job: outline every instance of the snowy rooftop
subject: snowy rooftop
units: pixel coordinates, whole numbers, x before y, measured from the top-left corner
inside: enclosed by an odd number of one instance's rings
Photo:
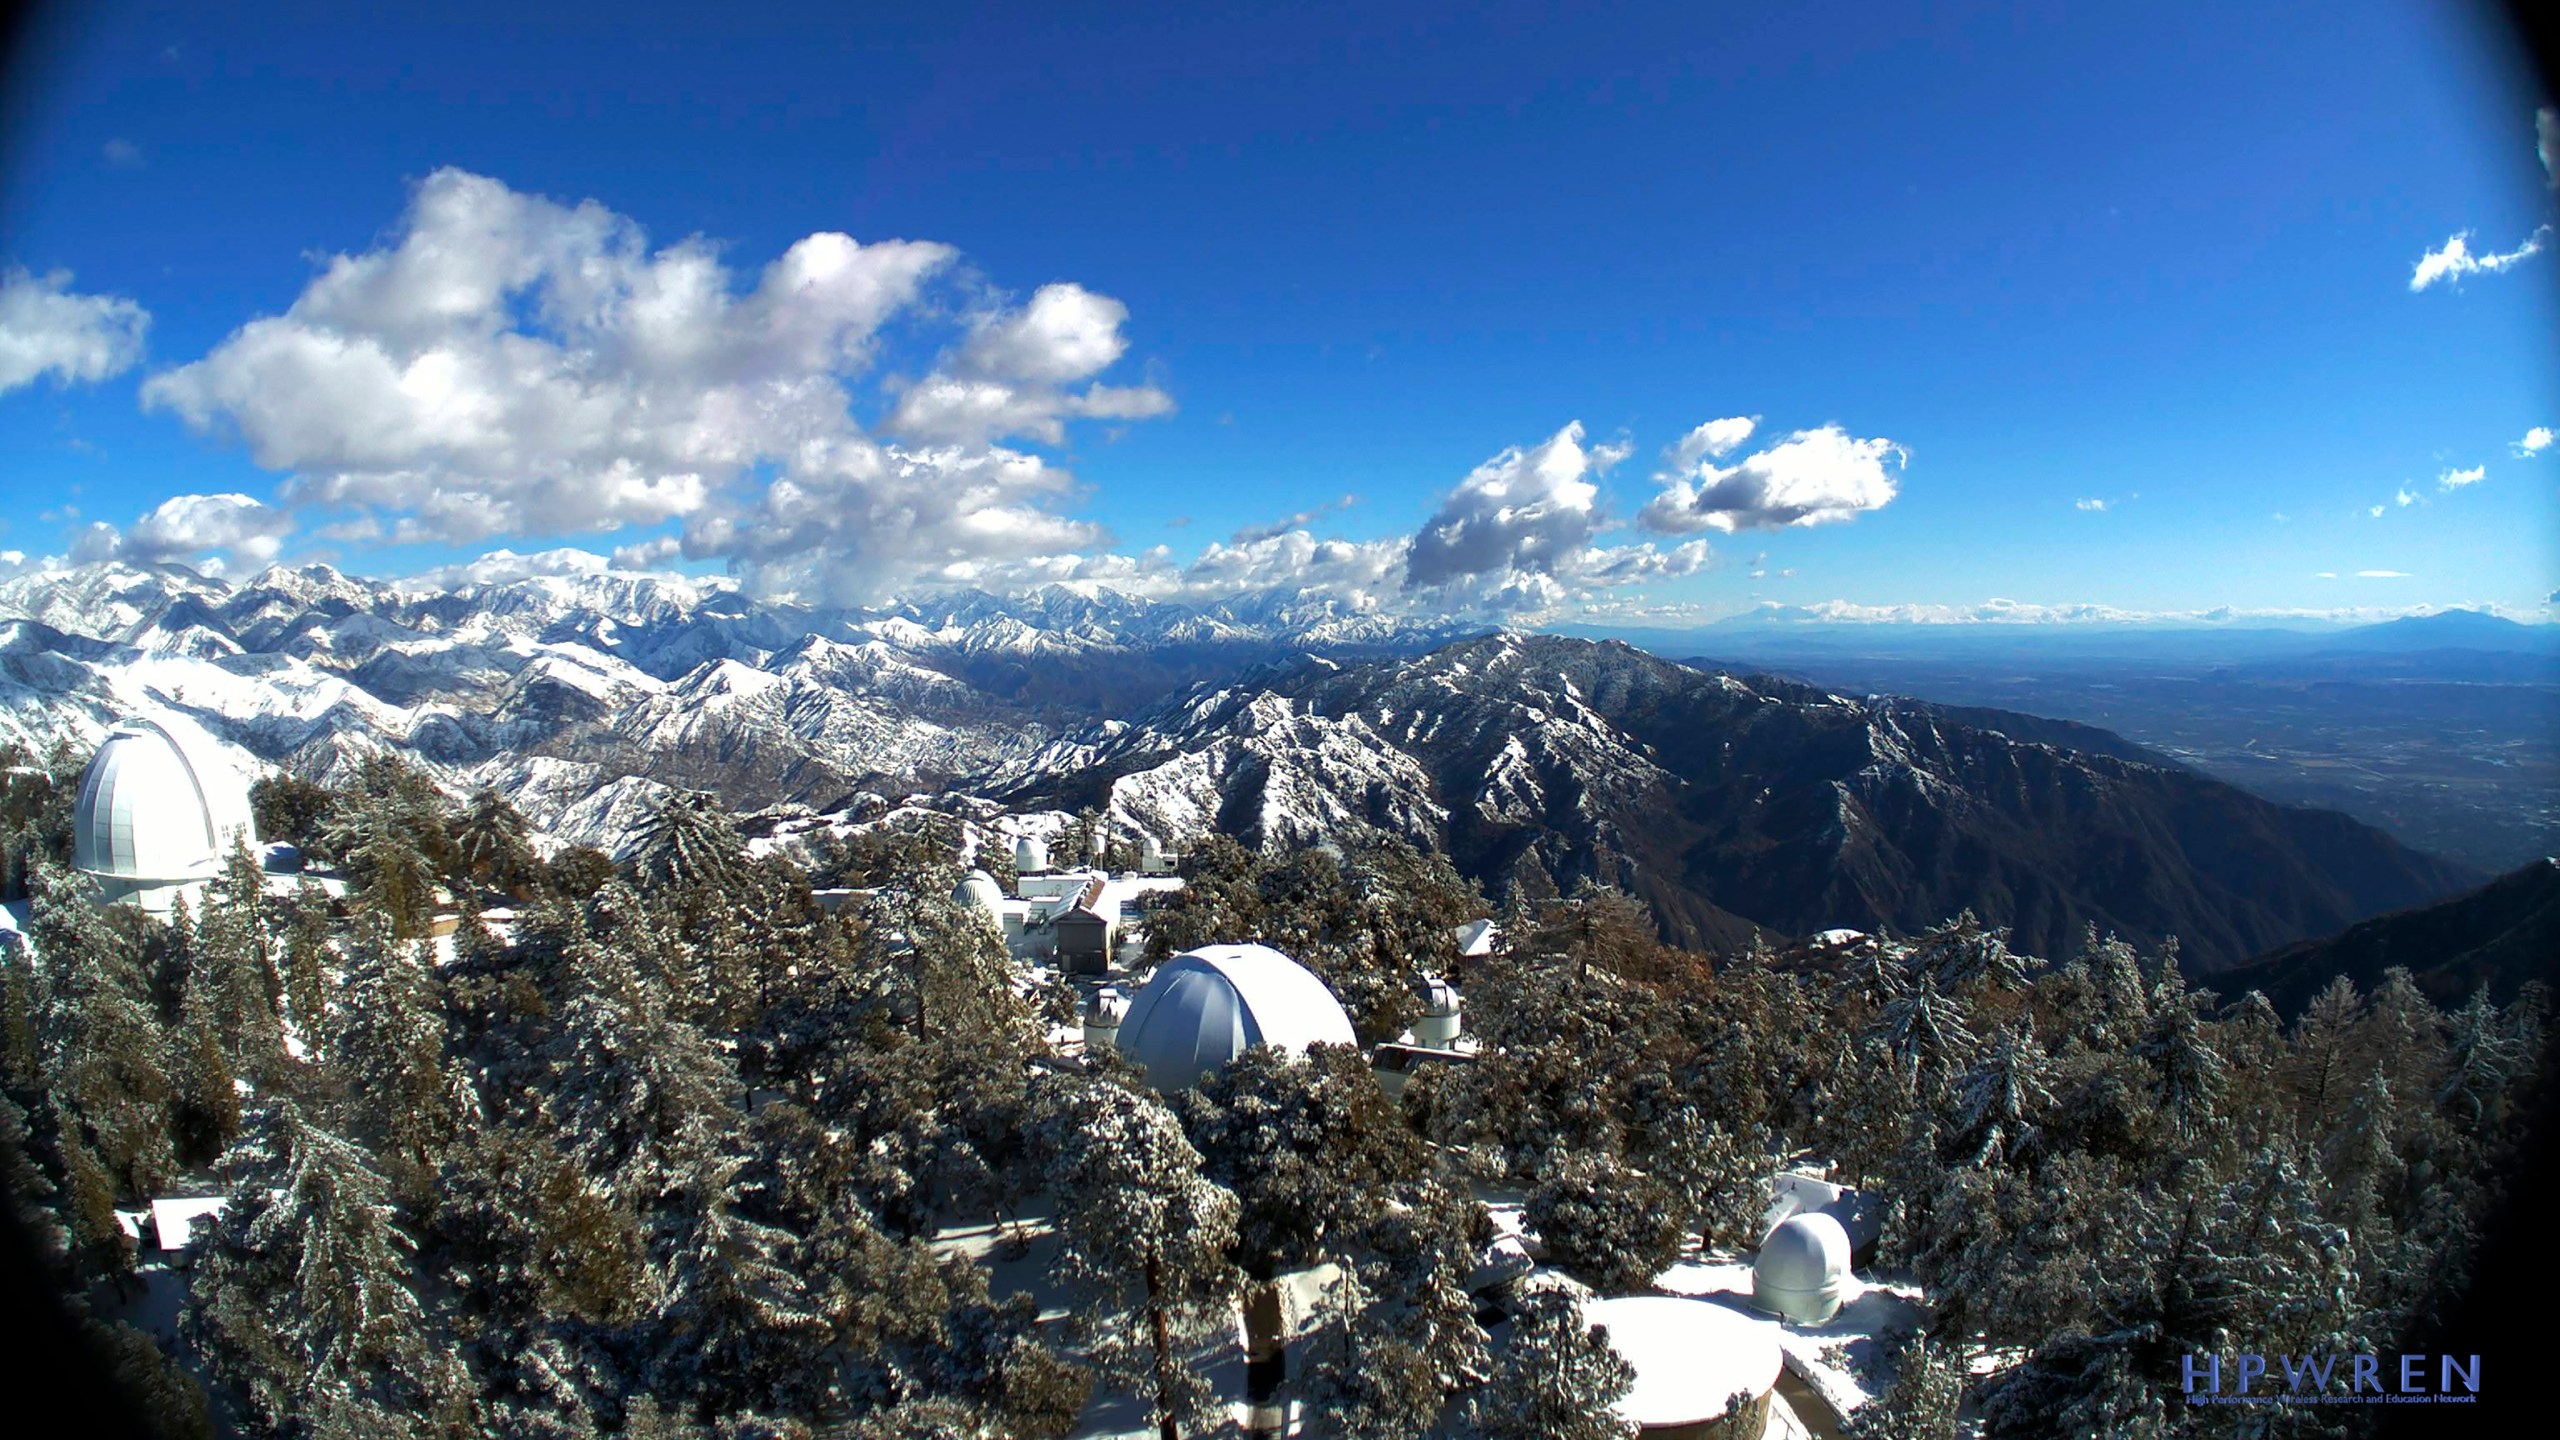
[[[1616,1408],[1620,1417],[1644,1427],[1692,1425],[1724,1417],[1735,1394],[1763,1395],[1775,1387],[1782,1365],[1777,1325],[1707,1301],[1665,1296],[1629,1296],[1597,1300],[1585,1308],[1587,1322],[1607,1327],[1609,1344],[1635,1369],[1635,1383]]]
[[[229,1203],[227,1197],[177,1197],[156,1199],[151,1202],[151,1214],[156,1243],[164,1251],[185,1250],[190,1244],[198,1221],[219,1216]]]

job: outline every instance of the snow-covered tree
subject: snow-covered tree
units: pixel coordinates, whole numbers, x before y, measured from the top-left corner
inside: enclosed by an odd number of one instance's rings
[[[1637,1429],[1615,1415],[1613,1407],[1626,1396],[1634,1381],[1633,1368],[1608,1344],[1605,1328],[1587,1323],[1578,1302],[1558,1292],[1546,1291],[1528,1297],[1513,1316],[1491,1381],[1473,1395],[1456,1433],[1468,1440],[1630,1440]]]
[[[1145,1398],[1164,1440],[1203,1430],[1212,1420],[1215,1396],[1189,1360],[1195,1349],[1231,1331],[1240,1278],[1230,1259],[1238,1207],[1233,1193],[1200,1175],[1200,1159],[1173,1113],[1152,1096],[1109,1084],[1060,1077],[1043,1098],[1040,1145],[1055,1183],[1060,1247],[1053,1271],[1071,1297],[1069,1328],[1085,1345],[1100,1378]]]
[[[1674,1261],[1695,1217],[1667,1186],[1604,1155],[1569,1155],[1558,1161],[1529,1197],[1521,1218],[1541,1239],[1553,1264],[1605,1294],[1641,1290]]]

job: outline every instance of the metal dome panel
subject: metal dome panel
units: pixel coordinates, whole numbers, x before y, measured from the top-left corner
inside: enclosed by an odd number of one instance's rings
[[[110,729],[84,775],[74,814],[74,867],[101,879],[168,884],[203,878],[217,872],[235,842],[249,840],[254,835],[246,786],[234,768],[204,743],[149,719],[128,719]]]
[[[1258,1043],[1294,1053],[1320,1043],[1355,1045],[1351,1023],[1336,998],[1313,973],[1276,950],[1260,945],[1221,945],[1186,952],[1160,965],[1135,997],[1116,1040],[1121,1052],[1146,1070],[1150,1084],[1160,1091],[1187,1088]]]

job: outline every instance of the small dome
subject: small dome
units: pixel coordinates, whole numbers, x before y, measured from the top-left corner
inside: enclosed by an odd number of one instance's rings
[[[1117,1042],[1122,1052],[1146,1070],[1150,1085],[1162,1092],[1187,1088],[1259,1043],[1295,1053],[1319,1043],[1355,1045],[1354,1031],[1339,1001],[1311,971],[1267,945],[1212,945],[1181,954],[1157,967],[1132,1002]]]
[[[247,784],[235,769],[200,737],[185,736],[153,720],[124,720],[109,731],[85,773],[74,814],[74,867],[101,880],[168,885],[206,878],[218,872],[235,843],[254,840]]]
[[[1128,997],[1114,987],[1102,987],[1087,998],[1083,1007],[1083,1019],[1087,1025],[1106,1028],[1120,1026],[1129,1014],[1130,1004]]]
[[[999,886],[983,869],[972,869],[955,887],[950,897],[954,904],[977,910],[1001,924],[1003,895]]]
[[[1017,872],[1026,873],[1045,871],[1050,867],[1046,842],[1036,836],[1024,836],[1017,839],[1014,850],[1014,861]]]
[[[1435,1018],[1449,1018],[1459,1016],[1461,1009],[1461,996],[1456,987],[1445,979],[1435,976],[1425,978],[1422,990],[1426,1015]]]
[[[1825,1325],[1838,1313],[1851,1264],[1851,1243],[1840,1222],[1827,1214],[1814,1212],[1795,1215],[1779,1223],[1764,1240],[1754,1265],[1753,1302],[1759,1308],[1800,1324]]]
[[[1142,866],[1152,869],[1162,867],[1165,862],[1165,853],[1161,844],[1152,834],[1143,838],[1140,852]]]

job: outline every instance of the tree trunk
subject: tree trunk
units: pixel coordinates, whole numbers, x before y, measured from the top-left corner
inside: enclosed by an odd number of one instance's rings
[[[1174,1414],[1171,1346],[1168,1320],[1163,1306],[1161,1259],[1151,1254],[1146,1261],[1146,1277],[1155,1348],[1158,1386],[1157,1406],[1160,1425],[1160,1440],[1180,1440]]]
[[[1254,1440],[1277,1440],[1285,1428],[1285,1407],[1278,1394],[1287,1371],[1285,1325],[1280,1286],[1275,1279],[1255,1282],[1247,1292],[1243,1308],[1247,1413],[1246,1432]]]

